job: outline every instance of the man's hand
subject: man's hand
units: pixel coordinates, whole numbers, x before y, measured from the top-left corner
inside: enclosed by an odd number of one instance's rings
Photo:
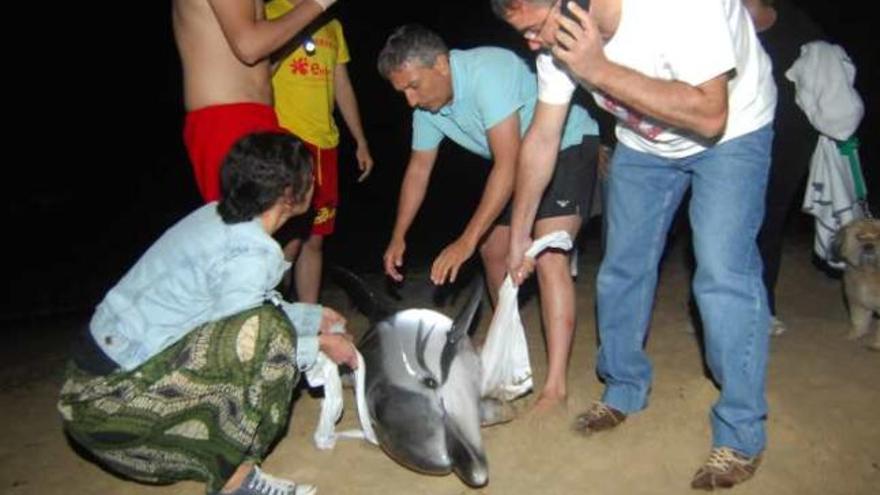
[[[338,365],[344,364],[353,369],[357,369],[357,356],[355,347],[351,340],[351,336],[347,334],[323,334],[319,336],[319,349],[332,361]]]
[[[356,151],[356,158],[358,162],[358,167],[362,174],[358,177],[357,182],[362,182],[369,176],[374,166],[374,162],[368,146],[366,142],[358,143]]]
[[[568,67],[570,73],[580,80],[593,84],[600,72],[603,64],[607,62],[604,52],[604,44],[597,27],[588,13],[573,2],[569,2],[570,11],[578,18],[577,22],[559,13],[550,15],[556,15],[561,29],[557,30],[556,39],[557,43],[552,47],[552,53],[555,58]]]
[[[316,3],[325,11],[337,1],[338,0],[312,0]]]
[[[345,331],[346,319],[336,311],[328,307],[324,306],[322,310],[322,319],[320,324],[319,333],[324,334],[344,333]]]
[[[520,286],[533,272],[535,268],[535,259],[525,256],[525,252],[532,243],[531,237],[520,240],[511,239],[508,264],[509,273],[515,286]]]
[[[323,307],[323,312],[320,330],[319,331],[319,348],[323,352],[336,364],[345,364],[354,370],[357,366],[357,358],[354,346],[352,342],[352,337],[346,332],[345,328],[346,320],[336,311],[328,307]]]
[[[385,274],[397,282],[401,282],[403,279],[403,275],[397,270],[403,265],[403,257],[406,247],[404,240],[393,238],[392,239],[387,248],[383,257],[383,263]]]
[[[439,285],[443,285],[447,279],[452,283],[455,283],[460,266],[472,256],[475,248],[474,244],[465,239],[460,238],[445,248],[437,257],[432,265],[431,274],[431,279],[434,284]]]

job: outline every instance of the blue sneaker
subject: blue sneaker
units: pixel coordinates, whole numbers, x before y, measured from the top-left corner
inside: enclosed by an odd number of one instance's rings
[[[229,492],[219,492],[215,495],[312,495],[317,493],[317,487],[311,485],[294,483],[294,482],[271,476],[265,473],[259,467],[255,466],[236,490]]]

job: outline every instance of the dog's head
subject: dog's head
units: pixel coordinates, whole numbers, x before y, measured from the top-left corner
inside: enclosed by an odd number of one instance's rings
[[[844,261],[852,268],[864,270],[880,270],[880,220],[872,219],[860,219],[851,222],[839,230],[832,244],[832,253],[836,259]]]

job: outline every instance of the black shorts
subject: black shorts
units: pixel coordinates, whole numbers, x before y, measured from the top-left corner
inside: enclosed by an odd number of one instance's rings
[[[536,220],[553,217],[579,215],[584,220],[589,219],[592,199],[597,172],[599,140],[598,136],[584,136],[581,143],[564,149],[559,152],[551,181],[545,190],[537,211]],[[511,201],[497,219],[496,224],[506,226],[510,225],[512,208]]]

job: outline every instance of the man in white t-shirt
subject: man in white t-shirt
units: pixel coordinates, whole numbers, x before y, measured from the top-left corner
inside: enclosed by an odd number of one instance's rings
[[[588,12],[568,2],[572,18],[563,16],[559,0],[492,0],[495,12],[524,35],[532,49],[544,51],[538,56],[539,102],[532,124],[521,145],[511,233],[510,270],[519,282],[531,272],[533,263],[523,257],[536,204],[553,166],[553,141],[578,82],[592,93],[598,105],[615,115],[617,142],[608,179],[607,246],[597,280],[598,327],[600,342],[597,369],[606,386],[602,399],[577,418],[576,427],[586,434],[612,428],[646,407],[652,379],[651,364],[644,350],[657,282],[657,271],[670,222],[687,188],[691,186],[690,218],[697,264],[693,289],[703,319],[706,361],[722,392],[711,413],[713,434],[711,455],[692,480],[692,488],[728,487],[749,479],[758,467],[765,444],[765,379],[768,348],[768,311],[756,238],[762,220],[776,95],[769,61],[739,0],[594,0]]]

